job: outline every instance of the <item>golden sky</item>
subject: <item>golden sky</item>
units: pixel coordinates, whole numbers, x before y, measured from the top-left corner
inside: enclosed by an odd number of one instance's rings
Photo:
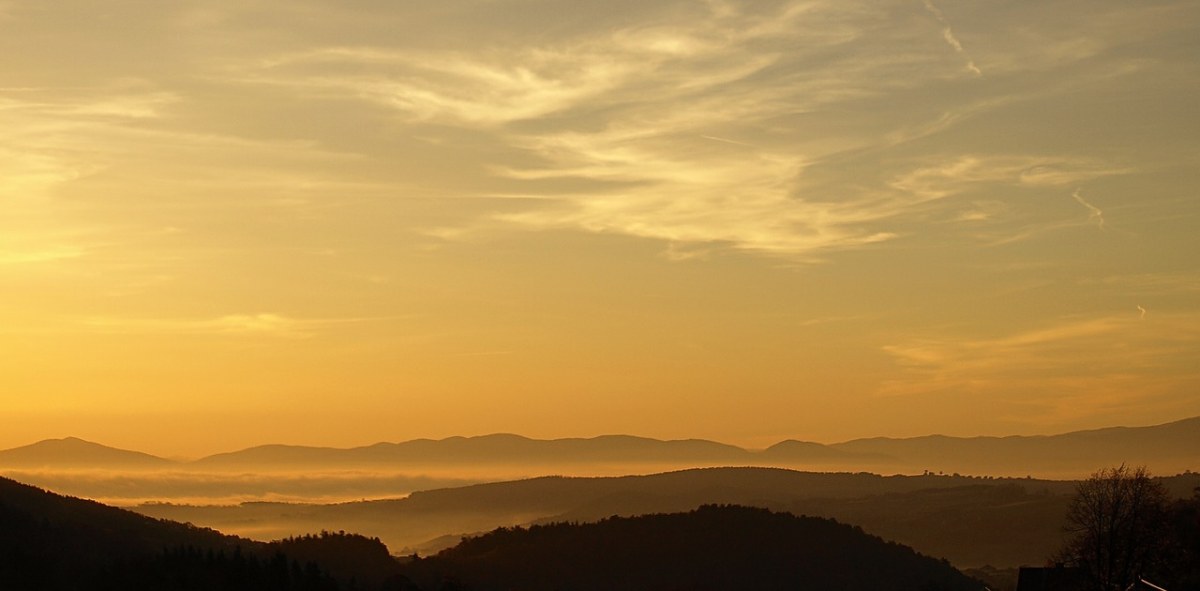
[[[165,454],[201,454],[268,442],[343,445],[496,432],[552,437],[623,433],[669,438],[702,437],[755,447],[787,438],[832,441],[875,435],[1047,433],[1117,424],[1152,424],[1200,414],[1200,36],[1200,2],[1177,1],[764,1],[488,0],[439,2],[274,0],[7,1],[0,7],[0,448],[69,435]]]

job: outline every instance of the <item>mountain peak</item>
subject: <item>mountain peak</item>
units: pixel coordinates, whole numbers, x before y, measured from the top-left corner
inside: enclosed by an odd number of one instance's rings
[[[29,445],[0,451],[0,467],[19,468],[42,468],[46,467],[65,468],[149,468],[170,465],[171,461],[148,454],[140,452],[114,448],[72,436],[62,438],[43,440]]]
[[[30,446],[43,446],[48,447],[52,446],[69,447],[81,447],[104,448],[109,448],[107,446],[97,443],[72,436],[67,437],[46,439],[35,443]]]

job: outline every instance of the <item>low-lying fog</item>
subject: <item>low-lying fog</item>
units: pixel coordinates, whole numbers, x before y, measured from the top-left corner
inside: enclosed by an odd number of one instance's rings
[[[403,497],[416,490],[461,486],[491,480],[483,478],[460,478],[419,474],[358,471],[231,472],[77,470],[6,470],[0,475],[66,495],[92,499],[110,505],[131,506],[147,503],[164,503],[198,505],[234,505],[246,502],[334,503],[360,500]]]
[[[613,463],[574,466],[556,465],[486,466],[445,468],[422,466],[415,470],[397,471],[362,469],[332,470],[328,468],[290,469],[251,468],[222,471],[172,468],[159,470],[141,469],[0,469],[0,475],[62,494],[95,500],[110,505],[129,507],[150,503],[204,506],[267,502],[327,504],[366,500],[402,498],[415,491],[551,475],[582,476],[621,476],[635,474],[650,474],[695,467],[709,467],[718,465],[647,463],[634,465]]]

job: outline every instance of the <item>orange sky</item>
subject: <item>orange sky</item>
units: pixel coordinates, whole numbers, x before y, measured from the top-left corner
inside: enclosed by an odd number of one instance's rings
[[[483,3],[173,2],[0,2],[0,448],[69,435],[165,454],[196,455],[269,442],[345,445],[499,431],[546,437],[626,433],[659,437],[702,437],[755,447],[787,438],[833,441],[875,435],[1050,433],[1115,424],[1152,424],[1200,414],[1200,219],[1199,180],[1200,5],[1188,1],[984,4],[960,1],[555,2],[502,0]]]

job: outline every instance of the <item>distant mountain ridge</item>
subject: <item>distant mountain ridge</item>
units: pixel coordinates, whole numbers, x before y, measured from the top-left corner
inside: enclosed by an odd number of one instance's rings
[[[114,448],[72,437],[60,439],[48,439],[24,446],[0,451],[0,467],[25,468],[89,468],[93,467],[116,468],[161,468],[177,464],[173,461],[141,452]]]
[[[1141,427],[1114,427],[1043,436],[959,437],[936,435],[907,438],[867,438],[832,444],[787,439],[760,451],[702,439],[664,440],[624,435],[541,440],[510,434],[416,440],[344,449],[296,446],[263,446],[202,458],[192,464],[206,467],[332,465],[356,467],[422,465],[494,465],[645,464],[673,464],[679,466],[749,465],[899,472],[934,471],[1012,475],[1039,474],[1078,478],[1104,466],[1119,464],[1149,465],[1161,474],[1200,467],[1200,416],[1160,425]]]
[[[420,439],[397,443],[379,443],[363,447],[345,448],[268,445],[205,457],[192,463],[199,466],[274,465],[302,465],[312,463],[334,463],[345,466],[374,466],[390,464],[433,464],[444,465],[489,463],[494,464],[621,462],[647,463],[662,462],[730,462],[747,461],[755,457],[755,452],[731,445],[700,439],[678,440],[662,440],[625,435],[609,435],[590,438],[571,438],[540,440],[513,434],[493,434],[473,437],[456,436],[438,440]]]
[[[424,439],[341,448],[272,444],[212,455],[189,462],[177,462],[134,451],[121,450],[73,438],[49,440],[0,452],[0,468],[162,468],[169,467],[210,470],[247,469],[402,469],[513,466],[536,468],[609,465],[637,472],[639,464],[661,469],[712,466],[765,466],[890,473],[933,471],[1001,475],[1033,475],[1078,478],[1102,467],[1120,464],[1147,465],[1160,474],[1200,468],[1200,416],[1148,427],[1114,427],[1043,436],[959,437],[936,435],[907,438],[867,438],[832,444],[786,440],[759,451],[702,439],[664,440],[624,435],[542,440],[509,434]]]
[[[902,439],[884,438],[860,439],[832,445],[836,449],[858,454],[886,454],[903,459],[905,463],[923,463],[942,471],[959,471],[977,473],[981,468],[994,473],[1012,473],[1025,469],[1031,472],[1075,471],[1082,467],[1089,471],[1120,464],[1150,466],[1159,473],[1177,472],[1200,467],[1200,416],[1159,425],[1142,427],[1112,427],[1041,436],[974,437],[966,438],[935,435]]]

